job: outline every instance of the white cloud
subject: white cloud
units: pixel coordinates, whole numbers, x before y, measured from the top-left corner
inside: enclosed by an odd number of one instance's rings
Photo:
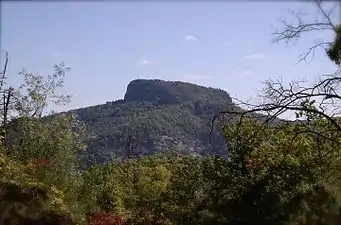
[[[142,65],[149,66],[147,65],[152,65],[155,63],[153,61],[144,59],[140,59],[137,63],[138,65]]]
[[[255,73],[251,70],[244,70],[240,71],[234,70],[231,72],[233,75],[251,75]]]
[[[250,40],[249,40],[244,43],[248,44],[253,44],[254,42]]]
[[[197,41],[198,39],[196,37],[188,35],[188,36],[185,37],[185,40],[188,41]]]
[[[214,78],[211,76],[195,75],[189,74],[185,74],[184,77],[185,79],[194,80],[208,80]]]
[[[263,54],[255,54],[251,55],[247,55],[242,58],[249,59],[261,59],[265,58],[265,55]]]

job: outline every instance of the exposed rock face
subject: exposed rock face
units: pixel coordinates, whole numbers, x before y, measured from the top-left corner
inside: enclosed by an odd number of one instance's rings
[[[150,80],[149,80],[138,79],[140,80],[134,80],[128,85],[124,100],[128,102],[152,102],[160,104],[177,104],[182,103],[187,101],[200,100],[229,100],[232,104],[232,101],[228,94],[224,91],[218,89],[210,88],[205,87],[189,83],[177,81]]]

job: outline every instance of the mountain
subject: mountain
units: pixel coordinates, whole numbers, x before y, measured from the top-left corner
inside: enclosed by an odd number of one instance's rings
[[[238,108],[233,103],[231,98],[225,91],[218,89],[205,87],[189,83],[177,81],[149,80],[138,79],[131,81],[127,87],[126,93],[123,99],[104,104],[70,111],[77,114],[80,120],[84,122],[90,135],[88,139],[88,147],[83,157],[87,164],[108,162],[113,156],[118,157],[125,157],[145,155],[172,150],[175,150],[182,154],[193,154],[197,155],[216,154],[225,155],[227,151],[225,142],[218,129],[214,129],[210,143],[210,138],[211,122],[214,115],[223,110]]]

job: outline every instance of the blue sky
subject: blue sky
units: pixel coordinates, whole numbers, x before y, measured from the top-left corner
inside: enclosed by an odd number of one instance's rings
[[[285,82],[300,77],[306,77],[310,80],[314,79],[319,73],[331,71],[335,68],[324,55],[322,51],[316,53],[312,63],[295,65],[299,54],[307,50],[314,40],[313,36],[307,36],[295,45],[287,46],[283,43],[277,44],[272,43],[274,27],[280,27],[279,18],[289,18],[288,9],[317,11],[307,3],[289,2],[256,2],[190,1],[186,2],[174,1],[159,2],[155,1],[103,2],[34,2],[2,2],[1,13],[1,49],[7,50],[10,55],[8,74],[13,85],[20,84],[21,78],[16,74],[24,67],[30,72],[51,73],[53,64],[63,61],[72,67],[66,78],[63,92],[73,94],[73,102],[62,110],[99,104],[123,98],[127,85],[131,80],[139,78],[151,78],[187,81],[202,85],[220,88],[227,91],[230,95],[244,100],[255,96],[257,90],[263,87],[262,81],[271,78],[282,77]],[[320,38],[331,39],[329,34],[319,34]]]

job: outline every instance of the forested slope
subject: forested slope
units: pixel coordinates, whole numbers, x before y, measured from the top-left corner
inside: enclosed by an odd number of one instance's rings
[[[157,80],[134,80],[128,85],[126,94],[123,100],[119,100],[101,105],[78,109],[70,112],[78,114],[80,120],[85,123],[89,134],[87,151],[86,156],[89,161],[99,163],[108,162],[113,156],[124,157],[143,155],[147,155],[176,149],[179,153],[199,155],[214,154],[226,155],[226,145],[224,140],[219,133],[219,129],[215,129],[210,139],[210,134],[212,119],[218,112],[225,110],[230,110],[238,108],[233,104],[232,100],[226,92],[218,89],[209,88],[189,83]]]

